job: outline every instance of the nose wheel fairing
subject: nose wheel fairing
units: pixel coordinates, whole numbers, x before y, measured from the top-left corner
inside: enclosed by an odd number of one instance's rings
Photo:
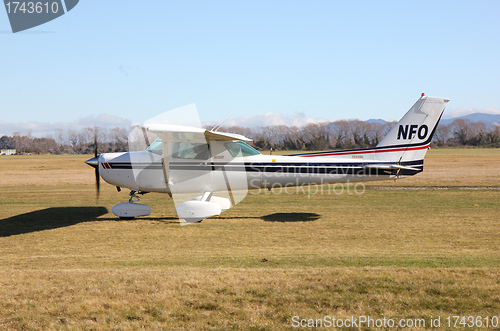
[[[136,191],[131,190],[129,196],[129,201],[127,202],[120,203],[112,207],[112,211],[115,215],[121,219],[132,219],[136,217],[147,216],[151,214],[151,209],[149,205],[138,203],[133,200],[140,201],[139,197],[136,195]]]
[[[122,219],[132,219],[136,217],[147,216],[151,214],[151,209],[149,205],[142,204],[134,202],[123,202],[125,203],[120,203],[112,207],[112,212],[117,216]]]

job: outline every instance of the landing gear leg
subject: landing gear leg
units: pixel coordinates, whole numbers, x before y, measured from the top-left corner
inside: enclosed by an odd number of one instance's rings
[[[135,193],[138,191],[132,190],[131,190],[129,194],[129,203],[134,203],[133,199],[136,199],[137,202],[141,200],[140,199]]]

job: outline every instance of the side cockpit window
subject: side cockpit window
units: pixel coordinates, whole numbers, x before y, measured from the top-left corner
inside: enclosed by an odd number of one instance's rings
[[[224,145],[231,155],[231,156],[235,157],[240,156],[249,156],[258,155],[261,153],[256,150],[250,146],[241,141],[238,141],[234,142],[228,142],[224,144]]]
[[[176,142],[173,144],[172,157],[178,159],[187,159],[206,160],[210,158],[209,147],[208,143],[199,143],[189,142]],[[161,139],[157,138],[147,149],[148,151],[159,155],[163,155],[163,147]]]
[[[179,159],[187,159],[206,160],[210,158],[209,148],[209,144],[205,143],[181,142],[176,142],[173,146],[173,150],[172,157]]]

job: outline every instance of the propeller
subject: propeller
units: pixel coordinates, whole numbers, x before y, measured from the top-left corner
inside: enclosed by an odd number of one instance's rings
[[[100,182],[99,165],[97,160],[97,165],[95,168],[95,173],[96,191],[96,197],[99,198],[100,196]],[[94,158],[98,159],[99,158],[98,153],[97,134],[95,135],[94,144]]]
[[[90,166],[94,167],[95,171],[96,195],[98,199],[100,195],[100,184],[99,163],[98,147],[97,138],[97,133],[94,138],[94,157],[84,162]]]

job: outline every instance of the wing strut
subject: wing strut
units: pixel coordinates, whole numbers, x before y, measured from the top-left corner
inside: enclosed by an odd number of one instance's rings
[[[171,184],[169,176],[169,166],[170,162],[169,157],[170,159],[169,146],[169,142],[168,140],[166,141],[162,141],[162,149],[163,151],[162,158],[163,168],[164,180],[167,187],[168,188],[169,188],[169,184]],[[162,140],[165,138],[167,137],[162,137]]]

